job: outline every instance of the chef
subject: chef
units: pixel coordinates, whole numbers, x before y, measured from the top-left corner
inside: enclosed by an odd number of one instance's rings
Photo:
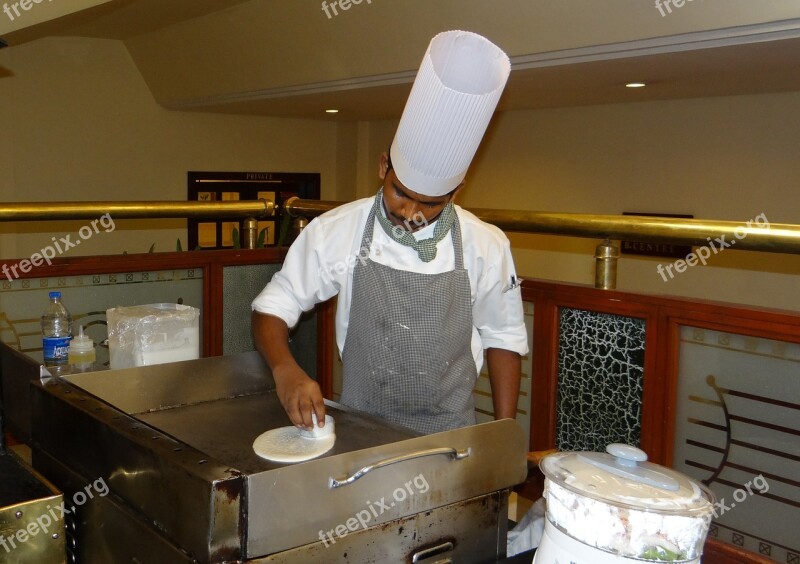
[[[343,364],[341,403],[427,434],[475,424],[473,390],[486,353],[496,418],[515,418],[522,358],[528,349],[520,290],[507,237],[497,228],[487,224],[453,203],[511,71],[508,57],[495,45],[473,32],[451,31],[434,36],[424,57],[389,151],[379,157],[379,176],[383,183],[376,196],[345,204],[311,221],[290,248],[282,268],[252,303],[254,343],[273,372],[279,398],[293,424],[309,429],[313,414],[324,423],[325,407],[319,386],[299,367],[288,348],[289,332],[304,311],[337,295],[336,337]]]

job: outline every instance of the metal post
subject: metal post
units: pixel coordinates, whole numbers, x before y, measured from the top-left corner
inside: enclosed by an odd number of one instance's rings
[[[617,267],[617,263],[619,256],[619,249],[607,239],[596,247],[595,258],[596,265],[595,276],[595,287],[602,289],[616,289]]]

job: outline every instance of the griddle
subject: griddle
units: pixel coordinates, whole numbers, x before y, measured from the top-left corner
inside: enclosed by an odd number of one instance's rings
[[[320,532],[334,530],[376,500],[386,498],[421,475],[429,486],[427,492],[416,491],[393,503],[390,509],[371,518],[363,550],[373,550],[377,538],[406,550],[421,538],[434,538],[437,530],[450,534],[448,521],[436,517],[438,511],[461,516],[459,550],[482,555],[490,544],[491,562],[505,549],[504,498],[497,493],[523,481],[527,475],[526,448],[523,431],[514,421],[505,420],[425,436],[326,400],[327,412],[335,418],[337,439],[333,449],[317,459],[295,464],[282,464],[263,460],[253,452],[252,443],[262,432],[291,424],[278,400],[273,379],[257,352],[144,367],[71,375],[34,384],[32,395],[34,458],[53,471],[63,466],[90,482],[102,476],[125,509],[149,523],[171,542],[200,562],[257,561],[279,562],[279,555],[300,552],[332,554],[321,549]],[[389,523],[425,518],[427,535],[410,534],[409,525],[388,527]],[[492,495],[493,503],[471,501]],[[381,531],[398,530],[393,539]],[[359,559],[352,550],[348,558]]]

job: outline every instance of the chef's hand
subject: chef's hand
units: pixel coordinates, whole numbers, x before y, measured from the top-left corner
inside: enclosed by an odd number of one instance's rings
[[[316,413],[319,427],[323,427],[325,420],[325,406],[319,385],[302,370],[295,360],[289,348],[288,326],[281,318],[253,311],[251,319],[251,323],[255,345],[270,368],[275,381],[278,397],[287,414],[294,425],[310,430],[313,424],[312,413]]]
[[[273,371],[278,397],[287,414],[294,425],[309,430],[313,428],[312,412],[316,414],[319,427],[323,427],[325,422],[325,406],[322,394],[318,383],[312,379],[294,362],[286,366],[276,367]]]

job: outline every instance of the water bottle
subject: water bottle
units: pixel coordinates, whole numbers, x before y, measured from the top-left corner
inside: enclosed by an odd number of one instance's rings
[[[55,291],[49,293],[50,303],[41,318],[41,323],[43,339],[43,357],[46,365],[59,365],[68,363],[68,354],[71,337],[71,328],[72,322],[70,314],[61,301],[61,292]]]

